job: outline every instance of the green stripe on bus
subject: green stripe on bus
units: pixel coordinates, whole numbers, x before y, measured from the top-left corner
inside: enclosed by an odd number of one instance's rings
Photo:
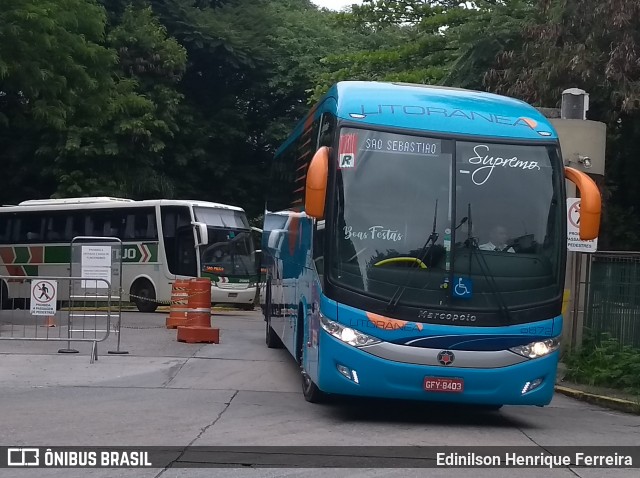
[[[70,246],[66,245],[67,246],[46,246],[44,256],[44,262],[48,264],[53,263],[62,263],[69,264],[71,257],[70,258],[71,252]]]
[[[39,267],[36,265],[24,265],[23,267],[26,276],[38,276]]]
[[[29,248],[27,247],[14,247],[15,255],[16,256],[14,262],[16,264],[24,264],[28,263],[30,257]]]

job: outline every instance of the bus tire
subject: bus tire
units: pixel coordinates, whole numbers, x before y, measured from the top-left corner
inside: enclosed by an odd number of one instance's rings
[[[133,283],[131,290],[131,294],[133,296],[133,301],[140,312],[149,313],[155,312],[159,304],[155,301],[156,297],[155,290],[151,282],[146,279],[138,279]]]
[[[1,280],[0,297],[0,308],[4,310],[10,308],[10,299],[8,295],[8,288],[6,282],[2,281]]]
[[[307,373],[303,371],[302,374],[302,389],[305,400],[311,403],[322,403],[326,401],[327,395],[318,388],[316,384],[312,381],[310,377]]]

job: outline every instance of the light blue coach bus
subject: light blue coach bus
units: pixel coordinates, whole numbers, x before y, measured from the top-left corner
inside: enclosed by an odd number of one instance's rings
[[[594,182],[583,173],[563,166],[556,130],[536,109],[518,100],[481,92],[421,85],[368,82],[337,83],[305,117],[275,155],[266,206],[262,248],[267,277],[261,296],[268,347],[286,347],[301,367],[303,394],[308,401],[319,402],[328,394],[463,403],[495,408],[508,404],[545,406],[552,399],[563,323],[562,308],[566,254],[565,177],[578,184],[581,195],[581,238],[596,238],[600,219],[600,195]]]

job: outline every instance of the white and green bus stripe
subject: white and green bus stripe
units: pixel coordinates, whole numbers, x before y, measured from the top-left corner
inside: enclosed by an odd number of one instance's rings
[[[39,276],[39,266],[69,264],[71,259],[71,245],[50,245],[44,246],[40,245],[26,246],[10,246],[0,247],[0,259],[8,274],[14,276]],[[151,243],[127,244],[123,245],[123,263],[140,263],[149,264],[158,263],[158,242]]]

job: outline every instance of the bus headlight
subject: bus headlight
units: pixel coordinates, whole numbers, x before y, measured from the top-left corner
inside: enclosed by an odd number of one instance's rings
[[[560,337],[553,338],[540,341],[532,342],[526,345],[509,348],[509,350],[525,357],[532,359],[548,355],[558,349],[560,345]]]
[[[342,325],[323,316],[321,316],[320,323],[323,329],[329,334],[345,343],[355,347],[360,347],[380,343],[381,340],[367,335],[357,330]]]

